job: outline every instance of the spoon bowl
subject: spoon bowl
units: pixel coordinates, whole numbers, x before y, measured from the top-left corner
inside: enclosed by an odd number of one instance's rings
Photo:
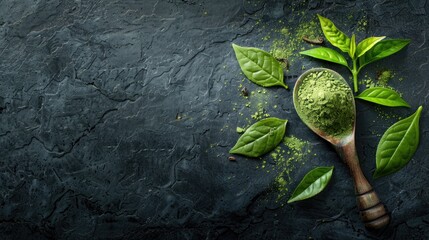
[[[348,86],[348,84],[342,76],[338,73],[330,69],[324,68],[314,68],[307,71],[300,75],[295,84],[293,92],[293,100],[294,106],[299,116],[304,123],[314,132],[321,137],[329,142],[334,145],[338,145],[342,143],[347,142],[353,138],[354,138],[355,120],[355,102],[353,97],[349,100],[351,105],[352,103],[354,116],[353,117],[353,131],[343,134],[340,136],[336,136],[330,135],[315,126],[309,122],[304,113],[301,113],[298,98],[298,91],[302,84],[304,79],[310,74],[312,73],[327,72],[333,74],[334,78]],[[349,89],[348,95],[353,96],[353,93],[351,89]]]
[[[331,143],[350,171],[350,173],[354,181],[354,186],[357,199],[357,203],[360,211],[361,218],[365,225],[369,229],[381,229],[387,226],[390,221],[390,217],[384,205],[380,201],[377,195],[370,184],[365,177],[360,167],[355,145],[355,127],[356,109],[352,90],[347,86],[347,94],[351,96],[344,104],[352,104],[353,117],[350,120],[351,128],[335,135],[330,134],[316,126],[313,119],[309,119],[301,109],[299,98],[299,90],[303,83],[310,74],[324,72],[331,74],[333,78],[348,86],[347,82],[345,80],[341,75],[334,71],[326,68],[313,68],[303,73],[296,82],[293,92],[293,102],[298,115],[301,119],[311,130],[324,139]],[[329,96],[329,89],[325,88],[320,94]],[[333,104],[334,99],[328,99],[326,104]],[[319,78],[315,81],[323,81],[323,78]],[[334,128],[337,126],[335,125],[329,126]]]

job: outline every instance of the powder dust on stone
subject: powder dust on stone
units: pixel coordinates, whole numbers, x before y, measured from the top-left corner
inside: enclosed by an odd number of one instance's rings
[[[374,80],[367,75],[364,76],[359,82],[360,84],[365,86],[366,88],[377,87],[386,87],[395,90],[395,89],[388,85],[389,83],[396,75],[394,71],[386,69],[378,71],[377,72],[375,80]]]
[[[280,23],[283,27],[273,30],[273,38],[269,37],[262,39],[267,41],[271,40],[270,52],[275,58],[280,59],[287,59],[289,63],[293,64],[297,58],[302,57],[299,55],[299,51],[305,50],[309,44],[303,41],[302,38],[306,37],[310,39],[315,39],[323,36],[318,22],[316,18],[311,19],[313,20],[307,21],[302,21],[299,25],[292,27],[288,26],[286,22],[280,21]],[[286,69],[285,63],[281,62],[282,66],[283,64]]]
[[[303,165],[312,155],[311,150],[312,145],[307,141],[298,138],[292,135],[293,136],[288,136],[283,139],[284,146],[278,146],[272,151],[270,155],[275,164],[273,168],[267,168],[267,161],[264,159],[261,168],[266,170],[269,174],[272,170],[276,172],[274,187],[277,193],[277,200],[279,201],[289,193],[289,185],[296,180],[291,178],[293,172],[299,165]]]
[[[380,85],[386,86],[391,79],[395,76],[395,73],[393,71],[389,70],[382,70],[377,73],[377,79]]]
[[[377,72],[376,77],[375,79],[371,78],[368,74],[364,75],[360,81],[359,80],[359,84],[363,85],[367,88],[378,87],[383,87],[388,88],[395,91],[402,97],[403,94],[390,85],[388,85],[391,81],[397,77],[397,74],[392,70],[387,69],[383,69],[378,71]],[[374,105],[374,108],[377,113],[379,118],[383,120],[392,119],[394,119],[398,121],[401,119],[401,116],[392,112],[386,112],[386,108],[381,106]],[[370,132],[375,135],[379,135],[381,133],[377,133],[374,131]],[[403,81],[403,77],[399,77],[397,81]],[[375,119],[374,122],[376,121]]]

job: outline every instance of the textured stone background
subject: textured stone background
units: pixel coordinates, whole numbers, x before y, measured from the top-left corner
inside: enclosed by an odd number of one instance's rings
[[[428,2],[424,0],[394,1],[354,1],[326,0],[292,1],[166,0],[96,0],[92,1],[0,0],[0,239],[340,239],[429,239],[429,194],[427,186],[429,173],[428,113],[429,39]],[[369,178],[392,214],[392,223],[386,231],[378,234],[366,232],[359,219],[351,181],[346,170],[330,146],[315,136],[301,123],[293,109],[290,92],[277,88],[269,89],[268,94],[280,96],[269,101],[282,107],[268,110],[272,116],[289,119],[288,133],[311,142],[318,155],[291,173],[292,178],[298,180],[310,169],[316,166],[334,165],[336,169],[331,183],[323,193],[310,200],[290,205],[275,201],[276,193],[272,187],[275,174],[258,169],[262,161],[238,157],[236,162],[227,161],[228,151],[238,137],[234,127],[244,122],[237,111],[231,111],[231,102],[245,103],[237,90],[242,78],[231,47],[231,43],[268,49],[269,43],[260,40],[265,33],[256,22],[268,27],[283,20],[298,24],[305,19],[298,12],[310,16],[320,13],[330,18],[347,33],[354,31],[356,21],[365,14],[369,25],[366,33],[358,36],[385,35],[397,38],[409,38],[413,41],[404,51],[364,69],[364,73],[373,74],[378,68],[389,67],[405,80],[391,82],[411,105],[411,109],[381,109],[389,114],[410,115],[420,105],[424,105],[421,121],[421,142],[418,151],[407,167],[395,174],[376,180]],[[359,102],[357,144],[364,172],[370,177],[375,167],[374,154],[380,136],[396,119],[382,119],[372,105]],[[329,66],[348,77],[346,69],[300,57],[290,70],[290,75],[300,75],[302,66]],[[249,89],[256,90],[261,88],[244,81]],[[286,79],[290,86],[296,79],[292,77]]]

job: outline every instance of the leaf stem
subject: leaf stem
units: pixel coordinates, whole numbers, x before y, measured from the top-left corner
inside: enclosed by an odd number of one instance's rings
[[[353,76],[353,82],[354,88],[354,92],[357,92],[358,90],[358,74],[360,69],[357,69],[357,59],[352,59],[353,63],[353,70],[352,68],[351,72]]]
[[[282,83],[281,86],[285,88],[287,90],[289,90],[289,88],[287,84]]]

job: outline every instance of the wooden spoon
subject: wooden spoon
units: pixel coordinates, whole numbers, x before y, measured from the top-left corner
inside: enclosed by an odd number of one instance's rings
[[[299,87],[301,86],[303,80],[308,74],[316,72],[325,71],[332,73],[338,81],[342,81],[347,84],[347,83],[341,75],[332,70],[324,68],[313,68],[303,73],[298,79],[295,85],[293,93],[293,100],[296,111],[303,122],[314,132],[318,135],[332,144],[337,152],[349,169],[354,182],[355,191],[357,200],[357,204],[360,211],[361,218],[365,225],[369,229],[381,229],[388,225],[390,217],[383,203],[381,203],[375,191],[365,177],[360,167],[355,145],[355,115],[356,117],[355,103],[353,97],[349,104],[353,105],[354,112],[353,121],[353,129],[350,134],[339,137],[329,135],[305,120],[304,113],[300,112],[299,104],[297,100]]]

